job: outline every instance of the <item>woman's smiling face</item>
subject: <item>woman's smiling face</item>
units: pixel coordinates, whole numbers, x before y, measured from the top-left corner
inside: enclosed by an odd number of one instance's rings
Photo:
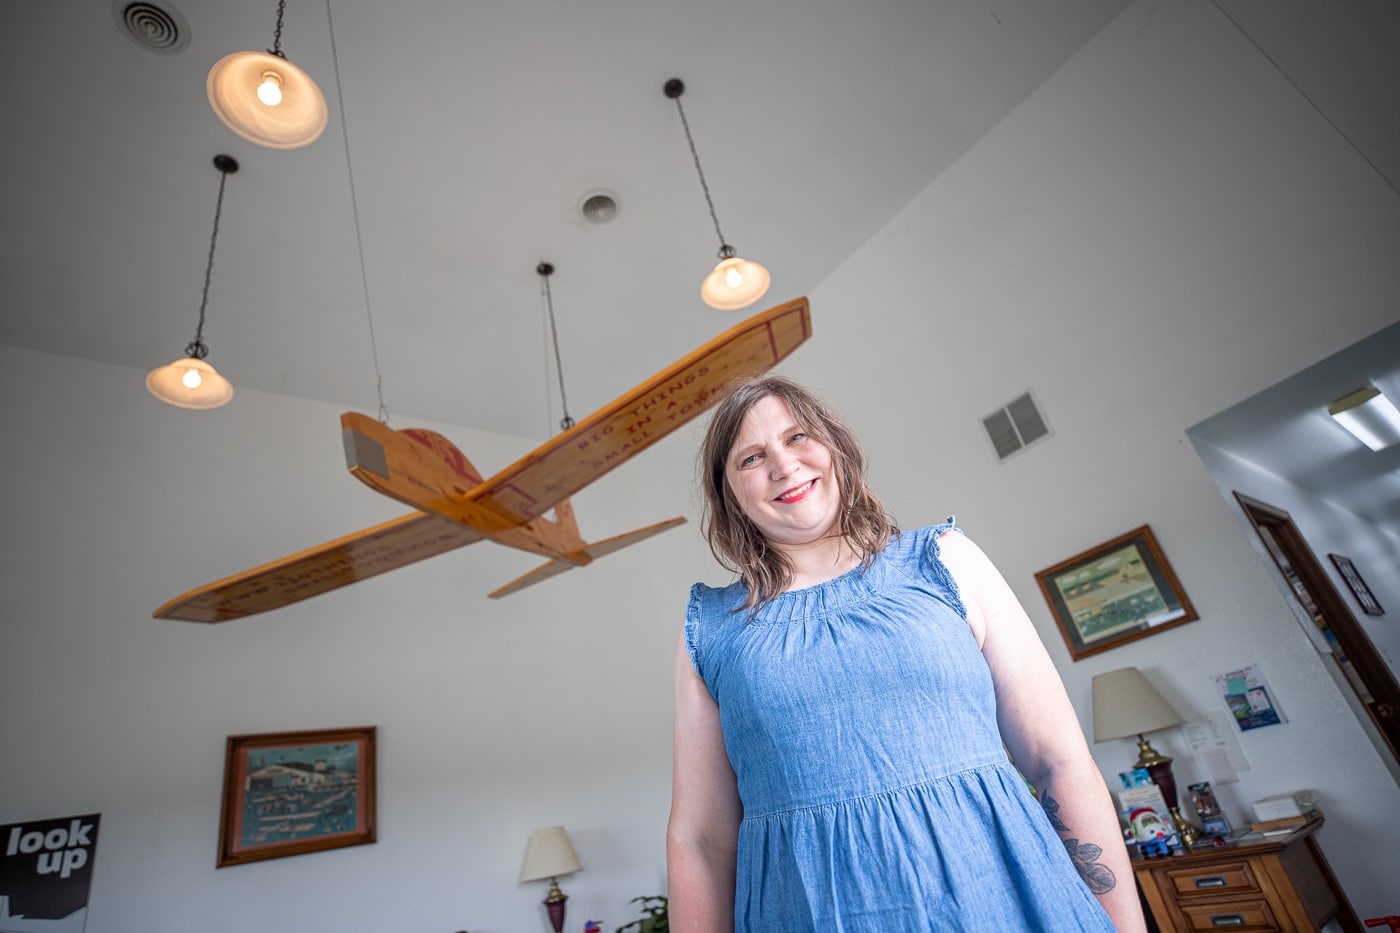
[[[739,505],[769,543],[778,548],[811,543],[839,531],[840,493],[829,449],[805,433],[782,398],[771,395],[759,400],[745,415],[726,464],[726,477]]]

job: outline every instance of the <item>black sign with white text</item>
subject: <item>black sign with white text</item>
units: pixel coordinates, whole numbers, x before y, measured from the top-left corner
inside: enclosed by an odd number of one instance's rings
[[[57,929],[53,921],[68,921],[60,926],[65,931],[81,931],[84,927],[98,833],[99,813],[81,816],[0,825],[0,932]]]

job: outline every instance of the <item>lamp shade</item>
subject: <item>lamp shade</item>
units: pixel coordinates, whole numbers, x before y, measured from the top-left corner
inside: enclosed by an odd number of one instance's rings
[[[156,398],[175,406],[190,409],[210,409],[222,406],[232,398],[234,391],[230,382],[215,370],[213,366],[196,357],[183,357],[150,372],[146,379],[146,387]]]
[[[1152,732],[1180,724],[1183,720],[1137,668],[1129,667],[1096,675],[1092,682],[1092,695],[1094,742],[1100,742]]]
[[[522,883],[555,878],[581,871],[582,867],[565,829],[561,825],[535,831],[530,838],[520,879]]]
[[[702,281],[700,292],[703,301],[708,305],[719,310],[737,310],[752,304],[765,294],[770,284],[770,274],[764,265],[735,256],[730,256],[722,259]]]
[[[284,58],[269,53],[246,51],[231,54],[217,61],[208,74],[206,87],[211,107],[222,122],[241,137],[268,148],[291,149],[308,145],[322,134],[328,122],[327,104],[318,86],[305,72]]]

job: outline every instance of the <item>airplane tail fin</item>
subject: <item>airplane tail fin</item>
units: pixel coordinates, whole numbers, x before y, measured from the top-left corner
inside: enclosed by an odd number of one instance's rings
[[[629,532],[589,544],[571,553],[591,558],[599,558],[684,523],[685,517],[677,517]],[[489,598],[496,599],[513,593],[575,567],[577,563],[557,559],[549,561],[488,594]]]

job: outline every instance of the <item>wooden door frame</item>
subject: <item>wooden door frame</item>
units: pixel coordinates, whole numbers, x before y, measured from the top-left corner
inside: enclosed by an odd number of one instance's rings
[[[1287,511],[1234,490],[1234,495],[1257,535],[1266,526],[1286,553],[1293,567],[1324,617],[1355,671],[1366,686],[1375,704],[1390,704],[1390,709],[1400,709],[1400,685],[1347,604]],[[1377,714],[1367,707],[1367,714],[1396,762],[1400,765],[1400,748],[1391,733],[1395,729],[1374,721]],[[1282,572],[1270,553],[1270,564]]]

